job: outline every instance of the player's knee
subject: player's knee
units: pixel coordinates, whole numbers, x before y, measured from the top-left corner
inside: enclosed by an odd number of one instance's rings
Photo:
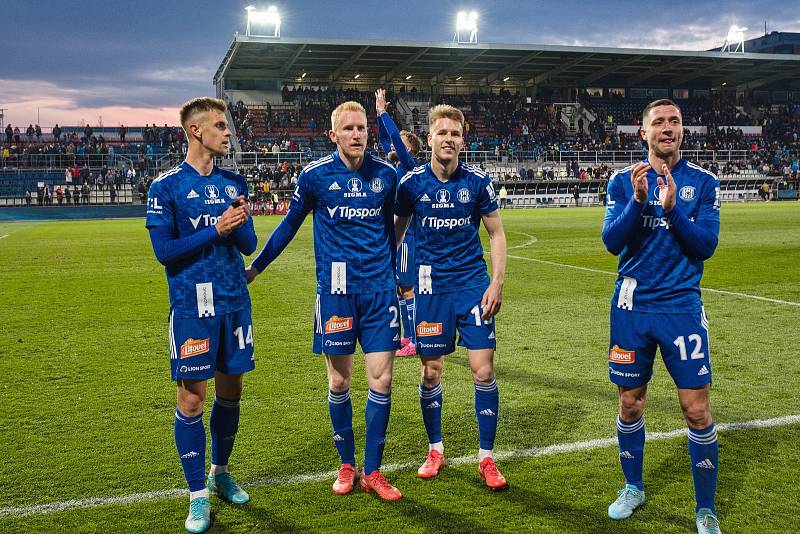
[[[346,376],[336,374],[329,377],[329,389],[333,391],[344,391],[350,388],[350,377],[344,377]]]
[[[625,422],[632,422],[638,420],[642,415],[644,411],[645,401],[644,397],[638,397],[630,395],[620,397],[620,417]]]
[[[381,393],[387,393],[391,391],[392,376],[391,372],[387,372],[380,375],[376,377],[372,377],[369,381],[369,387],[374,390]]]
[[[442,372],[442,362],[439,360],[431,360],[427,361],[424,361],[422,367],[422,382],[425,387],[433,387],[440,383]]]
[[[202,413],[204,405],[203,400],[198,397],[194,396],[190,398],[183,398],[179,399],[177,408],[181,414],[187,417],[194,417]]]
[[[708,404],[704,402],[696,402],[682,408],[684,417],[688,425],[693,428],[705,428],[711,424],[711,414]]]
[[[490,362],[476,367],[472,368],[473,383],[480,385],[488,385],[495,379],[494,375],[493,366]]]

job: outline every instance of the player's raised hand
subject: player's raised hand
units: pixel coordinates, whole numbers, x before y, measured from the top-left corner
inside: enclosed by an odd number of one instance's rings
[[[376,112],[378,116],[382,114],[386,109],[388,105],[385,96],[385,89],[380,88],[375,91],[376,103]]]
[[[675,206],[676,200],[676,191],[677,187],[671,174],[669,166],[665,163],[662,167],[662,172],[665,174],[666,182],[660,177],[658,177],[659,193],[659,199],[662,205],[664,212],[669,212]]]
[[[492,282],[484,293],[481,302],[481,307],[483,311],[482,318],[485,320],[495,316],[500,310],[502,302],[502,285],[496,282]]]
[[[245,222],[250,218],[251,214],[250,208],[249,204],[243,195],[239,195],[232,205],[235,208],[240,210],[245,216]]]
[[[643,203],[647,200],[648,194],[648,189],[647,172],[651,167],[649,163],[641,162],[634,165],[631,174],[631,181],[633,188],[633,192],[636,202]]]
[[[254,281],[256,277],[260,274],[259,272],[254,266],[250,265],[245,269],[245,273],[248,285]]]

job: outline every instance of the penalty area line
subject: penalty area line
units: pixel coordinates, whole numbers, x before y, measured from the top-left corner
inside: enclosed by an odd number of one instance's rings
[[[0,508],[0,517],[22,517],[34,515],[46,515],[71,510],[92,508],[101,506],[134,504],[163,499],[186,497],[187,493],[185,489],[174,488],[125,495],[89,498],[25,506]],[[508,460],[557,455],[617,446],[617,437],[596,439],[509,451],[496,452],[495,458],[499,460]],[[276,487],[306,483],[313,483],[335,479],[337,470],[255,480],[241,485],[248,488],[267,487]],[[759,429],[791,425],[800,423],[800,413],[767,419],[760,419],[741,422],[721,423],[716,426],[719,432]],[[682,428],[665,432],[648,432],[646,442],[662,441],[687,435],[687,428]],[[382,466],[381,472],[409,471],[418,468],[418,462],[399,464],[390,464]],[[467,455],[447,460],[450,465],[460,465],[474,463],[478,460],[475,455]]]
[[[800,303],[796,302],[770,298],[738,292],[703,287],[700,289],[704,292],[716,293],[730,296],[755,300],[777,304],[800,307]],[[535,258],[531,258],[508,254],[507,257],[510,258],[539,263],[556,267],[566,268],[607,275],[617,276],[617,273],[603,270],[561,263]]]

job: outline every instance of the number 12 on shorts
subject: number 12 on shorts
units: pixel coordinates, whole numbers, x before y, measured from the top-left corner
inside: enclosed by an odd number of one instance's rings
[[[246,347],[246,344],[253,345],[253,333],[252,324],[248,326],[246,337],[243,334],[243,327],[241,326],[236,328],[233,333],[237,336],[238,340],[239,349],[243,351]]]
[[[692,334],[688,336],[688,341],[695,344],[691,354],[688,358],[694,360],[699,359],[703,359],[706,355],[701,351],[702,347],[702,337],[697,334]],[[684,336],[679,336],[674,340],[673,344],[679,348],[681,361],[687,360],[687,350]]]

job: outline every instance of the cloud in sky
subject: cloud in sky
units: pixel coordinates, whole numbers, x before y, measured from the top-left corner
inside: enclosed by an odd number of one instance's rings
[[[2,74],[0,78],[0,107],[6,108],[6,120],[26,125],[36,120],[36,107],[40,109],[43,126],[83,120],[96,121],[101,114],[105,123],[121,121],[132,124],[175,122],[176,109],[186,100],[197,95],[213,95],[212,77],[224,55],[235,31],[244,32],[246,0],[199,4],[186,0],[140,0],[135,3],[118,3],[110,10],[106,1],[87,0],[67,6],[55,0],[4,0],[0,26],[0,35],[18,36],[4,42]],[[620,0],[595,4],[580,0],[517,2],[486,0],[471,3],[460,0],[405,0],[401,14],[388,10],[386,2],[364,0],[353,10],[331,8],[331,2],[319,0],[274,0],[283,16],[282,34],[287,37],[362,40],[450,41],[457,10],[477,8],[480,12],[479,41],[487,43],[530,44],[557,44],[612,47],[704,50],[721,46],[730,24],[750,27],[746,39],[762,35],[765,18],[771,30],[800,32],[800,17],[795,4],[777,0],[713,2],[705,0],[666,5],[649,0]]]

